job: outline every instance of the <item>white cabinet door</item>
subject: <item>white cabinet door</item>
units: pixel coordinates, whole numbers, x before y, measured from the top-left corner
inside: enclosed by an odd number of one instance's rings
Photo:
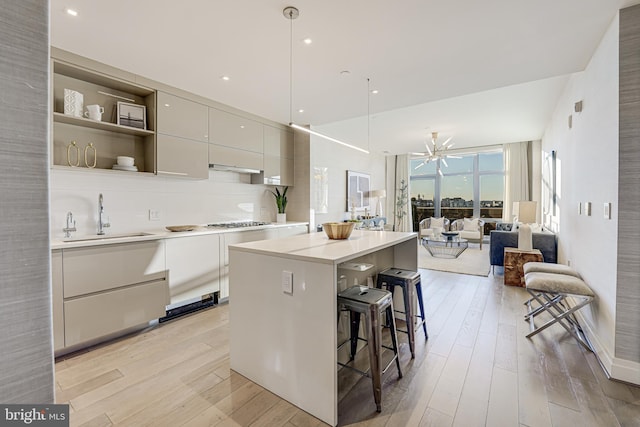
[[[263,170],[263,155],[260,153],[212,144],[209,144],[208,160],[209,164],[214,164],[259,170]]]
[[[157,97],[157,132],[161,134],[175,136],[203,142],[208,142],[208,107],[202,104],[163,92],[158,92]]]
[[[209,108],[209,142],[213,144],[236,148],[242,150],[263,153],[263,127],[262,123],[220,110],[213,108]]]
[[[190,299],[199,298],[203,296],[220,290],[219,274],[220,270],[220,239],[218,234],[212,235],[192,236],[166,239],[166,264],[169,276],[170,304],[176,304]]]
[[[208,152],[209,144],[177,137],[159,134],[157,136],[157,175],[163,175],[180,176],[201,179],[208,179]]]
[[[293,158],[294,156],[293,133],[280,129],[264,125],[264,184],[281,185],[293,185]]]
[[[63,294],[63,258],[62,251],[57,250],[52,252],[52,299],[53,329],[54,351],[65,347],[64,338],[64,317]]]

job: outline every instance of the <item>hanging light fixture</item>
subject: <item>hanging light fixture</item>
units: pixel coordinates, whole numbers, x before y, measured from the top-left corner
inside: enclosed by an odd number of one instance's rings
[[[437,164],[437,173],[442,176],[443,174],[440,167],[440,163],[444,164],[445,167],[449,167],[446,161],[446,158],[461,158],[458,156],[447,154],[447,151],[454,145],[450,142],[452,138],[450,137],[441,144],[438,144],[437,140],[438,136],[438,132],[431,132],[431,147],[429,141],[425,141],[425,147],[427,151],[426,153],[412,153],[425,157],[424,161],[417,166],[414,170],[415,170],[432,161],[440,160]]]
[[[293,121],[292,113],[293,109],[293,89],[292,91],[293,83],[293,20],[297,19],[299,15],[299,10],[291,5],[283,9],[283,15],[290,20],[290,71],[289,104],[290,109],[289,126],[293,128],[325,139],[364,153],[369,154],[369,151],[316,131],[310,129],[310,128],[296,124]]]

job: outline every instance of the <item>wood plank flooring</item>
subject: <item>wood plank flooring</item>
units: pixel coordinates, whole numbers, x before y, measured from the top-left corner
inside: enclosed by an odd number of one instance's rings
[[[555,325],[532,339],[524,338],[529,325],[522,319],[527,292],[522,289],[502,285],[502,275],[482,277],[421,270],[429,338],[426,343],[422,332],[416,333],[416,359],[410,358],[406,334],[399,334],[403,378],[399,380],[394,364],[383,378],[383,408],[381,414],[375,411],[370,380],[344,369],[339,372],[340,393],[339,418],[342,426],[531,426],[640,426],[640,388],[607,380],[593,354],[587,352],[559,326]],[[71,426],[266,426],[311,427],[325,424],[229,369],[228,304],[212,308],[56,361],[56,403],[70,403]],[[356,364],[367,366],[365,350],[356,357]]]

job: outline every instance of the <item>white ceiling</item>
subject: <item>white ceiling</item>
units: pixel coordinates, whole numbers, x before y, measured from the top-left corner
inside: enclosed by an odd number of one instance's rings
[[[295,122],[308,125],[372,150],[399,153],[423,150],[423,141],[433,131],[463,147],[540,139],[569,75],[583,70],[618,10],[638,0],[484,0],[439,1],[435,0],[290,0],[216,0],[115,0],[96,2],[77,0],[51,0],[51,45],[172,85],[281,123]],[[290,5],[300,9],[300,17],[292,22],[282,15],[283,8]],[[291,23],[293,32],[293,81],[289,77]],[[379,89],[379,94],[367,96],[367,77],[371,89]],[[78,10],[78,17],[67,15],[66,7]],[[307,36],[314,41],[308,46],[302,42]],[[292,89],[292,110],[289,103],[290,81]],[[371,113],[367,128],[367,105]]]

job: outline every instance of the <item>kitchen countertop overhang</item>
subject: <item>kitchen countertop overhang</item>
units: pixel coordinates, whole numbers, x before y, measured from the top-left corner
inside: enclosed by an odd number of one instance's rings
[[[203,235],[229,233],[233,233],[256,230],[281,228],[285,227],[303,225],[308,225],[308,222],[302,222],[290,221],[286,223],[274,223],[257,226],[234,228],[207,228],[206,225],[199,226],[191,231],[172,232],[164,229],[148,230],[140,232],[119,233],[109,234],[102,236],[92,235],[78,236],[68,239],[51,239],[51,250],[76,248],[138,242]]]

